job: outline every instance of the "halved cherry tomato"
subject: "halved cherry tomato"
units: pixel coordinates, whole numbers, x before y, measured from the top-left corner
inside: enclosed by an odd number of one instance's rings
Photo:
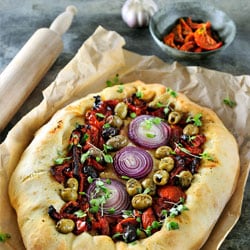
[[[203,24],[200,28],[195,31],[194,36],[195,41],[198,46],[206,50],[214,50],[220,48],[223,44],[222,42],[218,42],[209,35],[207,31],[207,27],[206,24]]]

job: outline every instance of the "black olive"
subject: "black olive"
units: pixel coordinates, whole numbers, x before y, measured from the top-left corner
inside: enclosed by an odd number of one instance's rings
[[[98,178],[98,174],[96,170],[95,171],[94,167],[87,165],[88,166],[84,166],[83,169],[83,173],[87,175],[88,176],[92,177],[93,178]]]
[[[50,205],[48,209],[48,213],[51,218],[57,221],[58,220],[60,219],[60,215],[56,210],[53,205]]]
[[[182,134],[180,138],[185,141],[189,141],[189,136],[187,134],[183,134],[183,136]]]
[[[131,242],[135,241],[137,238],[137,234],[136,232],[137,230],[135,226],[131,224],[129,224],[125,229],[123,233],[123,237],[124,241],[128,243]]]
[[[98,94],[97,96],[94,96],[95,100],[94,105],[94,109],[98,109],[102,103],[101,98]]]
[[[106,141],[110,138],[114,136],[119,134],[119,129],[112,127],[106,127],[108,128],[103,128],[102,132],[102,136],[105,141]]]
[[[192,174],[196,173],[198,169],[200,163],[200,159],[198,158],[194,158],[191,163],[189,167]]]
[[[185,167],[185,161],[182,157],[178,156],[176,156],[175,160],[176,158],[176,166],[181,167]]]

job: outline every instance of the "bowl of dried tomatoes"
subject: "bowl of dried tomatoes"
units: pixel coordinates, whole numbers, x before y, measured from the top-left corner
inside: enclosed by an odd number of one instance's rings
[[[236,33],[236,27],[234,21],[224,12],[202,1],[198,2],[179,2],[168,4],[163,8],[157,11],[152,17],[150,21],[149,28],[151,34],[154,40],[160,48],[170,56],[175,58],[184,59],[201,59],[219,53],[230,45],[234,40]]]

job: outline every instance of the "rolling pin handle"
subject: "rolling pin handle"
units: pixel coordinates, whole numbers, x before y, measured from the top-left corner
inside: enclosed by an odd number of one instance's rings
[[[55,19],[50,26],[49,29],[54,31],[59,35],[61,36],[63,34],[67,31],[71,24],[74,16],[77,12],[77,8],[75,6],[71,5],[67,7],[65,11],[55,18]]]

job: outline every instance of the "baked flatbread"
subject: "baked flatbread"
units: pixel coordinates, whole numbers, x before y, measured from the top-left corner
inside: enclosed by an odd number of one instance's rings
[[[192,102],[185,96],[159,84],[145,84],[140,81],[105,88],[102,92],[89,95],[69,105],[56,113],[49,122],[38,131],[34,139],[24,153],[10,181],[9,194],[12,205],[16,210],[18,222],[26,249],[157,249],[199,249],[204,244],[235,188],[239,172],[239,160],[238,147],[234,138],[213,111]],[[129,181],[139,182],[139,188],[131,193],[127,186]],[[143,159],[138,166],[134,163],[141,151],[147,165],[138,170],[143,164]],[[164,158],[173,159],[175,164],[169,169],[163,166]],[[159,148],[169,146],[171,151],[159,156]],[[114,196],[120,197],[112,206],[108,206]],[[68,183],[69,179],[78,181],[77,187]],[[152,186],[145,185],[145,178],[154,182]],[[118,147],[113,141],[120,136],[125,142],[118,141]],[[118,125],[113,123],[113,116],[118,116]],[[69,220],[63,228],[60,220]],[[70,198],[65,194],[70,188],[72,192]],[[120,196],[116,195],[116,189],[123,190]],[[125,169],[120,166],[126,161]],[[113,185],[117,181],[122,185]],[[190,124],[191,130],[185,127]],[[87,167],[92,166],[90,173]],[[98,156],[92,152],[100,152]],[[118,103],[122,108],[117,108]],[[124,202],[119,199],[124,198]]]

